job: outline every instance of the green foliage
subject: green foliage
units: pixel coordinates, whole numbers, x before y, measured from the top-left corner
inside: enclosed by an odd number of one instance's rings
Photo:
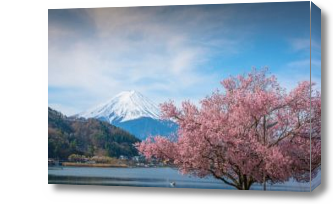
[[[117,162],[117,159],[111,157],[105,156],[95,156],[89,159],[92,161],[95,161],[97,163],[108,163],[108,164]]]
[[[71,154],[68,158],[69,161],[74,162],[83,162],[87,160],[87,158],[83,155],[75,154]]]
[[[130,156],[135,156],[139,154],[133,144],[140,141],[129,133],[106,122],[104,122],[94,119],[81,119],[69,118],[58,112],[49,108],[48,111],[48,157],[66,160],[72,155],[84,155],[87,157],[91,157],[95,155],[104,154],[101,156],[118,157],[121,155]]]

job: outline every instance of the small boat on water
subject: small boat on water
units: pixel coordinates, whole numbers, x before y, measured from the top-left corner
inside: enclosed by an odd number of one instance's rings
[[[176,183],[174,182],[170,182],[170,186],[172,187],[175,187],[176,185]]]

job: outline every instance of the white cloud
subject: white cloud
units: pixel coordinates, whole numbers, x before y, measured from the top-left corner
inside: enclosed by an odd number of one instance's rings
[[[224,50],[233,52],[237,46],[237,41],[229,42],[220,38],[218,43],[212,38],[205,31],[212,29],[211,24],[203,23],[210,19],[219,20],[219,24],[223,24],[223,20],[226,16],[215,19],[214,15],[201,11],[200,15],[195,15],[196,9],[186,9],[176,15],[161,16],[156,14],[165,12],[163,6],[153,8],[145,8],[147,12],[131,8],[86,9],[86,12],[91,19],[93,37],[86,37],[84,33],[73,33],[70,26],[63,26],[59,24],[49,25],[49,87],[73,88],[78,89],[95,99],[86,99],[94,103],[98,100],[102,101],[124,90],[135,89],[146,94],[158,103],[168,99],[166,93],[171,94],[180,100],[184,99],[184,90],[188,91],[194,87],[199,87],[197,95],[202,96],[199,91],[211,83],[215,85],[218,81],[217,77],[212,74],[204,74],[201,70],[203,64],[212,53],[206,46],[224,46]],[[77,107],[81,108],[87,104],[77,100]],[[197,17],[189,20],[188,16]],[[198,39],[198,34],[203,39]],[[210,86],[209,91],[213,90]]]
[[[321,69],[321,59],[312,59],[311,62],[311,68],[314,69]]]
[[[310,49],[310,38],[294,38],[289,40],[290,42],[291,47],[293,51],[306,51],[304,52],[309,53]],[[316,40],[312,38],[311,40],[311,44],[312,52],[316,52],[314,53],[320,52],[321,48],[321,43]]]
[[[292,39],[291,41],[291,45],[293,49],[293,50],[297,51],[304,50],[309,50],[310,46],[310,38],[295,38],[297,39]]]
[[[319,42],[316,40],[312,39],[311,42],[311,47],[317,51],[320,51],[321,49],[321,42]]]
[[[303,59],[305,60],[300,60],[291,62],[287,64],[287,67],[290,68],[294,69],[297,68],[306,69],[310,70],[310,59]]]
[[[305,69],[309,69],[310,65],[310,39],[304,38],[297,38],[290,40],[291,47],[294,51],[303,53],[303,55],[305,58],[293,61],[288,63],[287,66],[288,68]],[[321,46],[320,41],[312,39],[311,40],[311,67],[314,69],[321,69]]]
[[[288,92],[292,90],[297,87],[298,83],[302,81],[308,81],[310,80],[310,76],[309,72],[307,75],[306,73],[302,74],[294,74],[296,73],[289,74],[283,73],[280,73],[276,74],[278,81],[283,88],[287,88],[286,89]]]

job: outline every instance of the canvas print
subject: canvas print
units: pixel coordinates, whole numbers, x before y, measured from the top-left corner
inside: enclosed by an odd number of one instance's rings
[[[312,192],[321,182],[321,11],[314,3],[306,1],[301,2],[167,6],[49,9],[48,17],[48,184],[97,185],[143,187],[186,188]]]

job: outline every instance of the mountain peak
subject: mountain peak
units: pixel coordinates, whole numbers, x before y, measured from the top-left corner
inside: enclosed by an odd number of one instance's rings
[[[127,91],[123,91],[117,94],[116,96],[129,96],[137,94],[141,94],[140,93],[134,90],[129,90]]]
[[[159,119],[159,111],[156,105],[151,101],[140,93],[131,89],[130,91],[125,91],[121,92],[106,102],[96,107],[90,109],[82,113],[78,114],[79,117],[90,118],[97,118],[111,122],[109,123],[116,122],[123,122],[143,117],[149,117],[155,119]]]

